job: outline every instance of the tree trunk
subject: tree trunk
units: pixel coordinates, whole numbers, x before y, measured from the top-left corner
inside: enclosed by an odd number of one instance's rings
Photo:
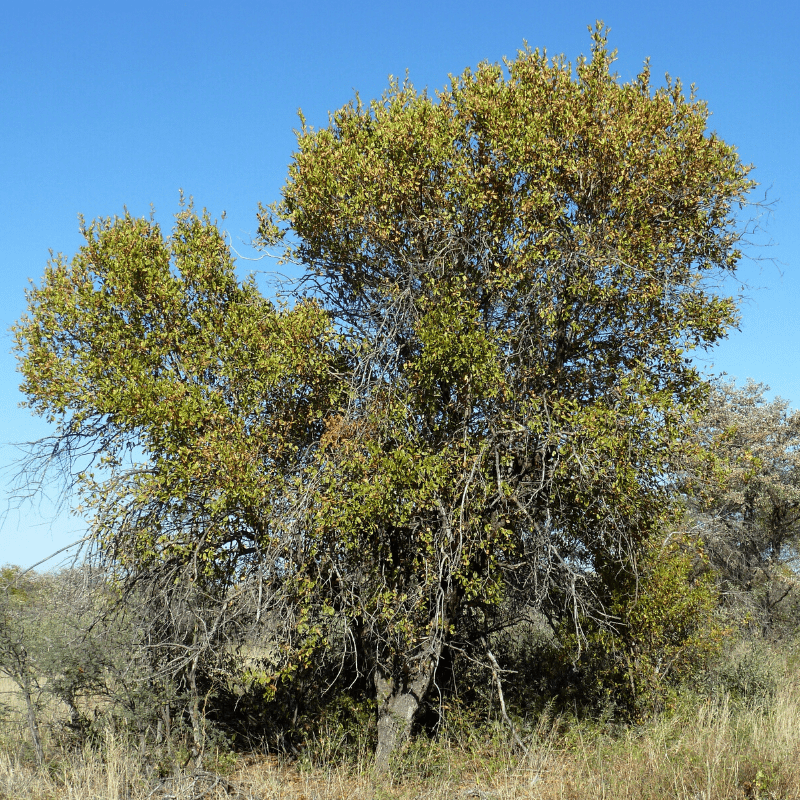
[[[436,668],[436,661],[429,658],[413,678],[407,681],[399,681],[378,668],[375,675],[378,704],[378,741],[375,755],[374,772],[376,777],[382,776],[388,771],[392,754],[407,740],[415,716],[420,704],[428,690]]]
[[[191,663],[188,676],[190,695],[189,711],[192,729],[193,746],[190,758],[194,756],[195,762],[195,767],[202,769],[205,743],[204,720],[201,715],[199,700],[199,695],[197,687],[196,676],[199,656],[195,656]]]
[[[34,703],[33,700],[30,681],[27,675],[23,675],[21,686],[26,705],[28,722],[32,740],[37,760],[39,767],[43,766],[44,761],[44,757]]]

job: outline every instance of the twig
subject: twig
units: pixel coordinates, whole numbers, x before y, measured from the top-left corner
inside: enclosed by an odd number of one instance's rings
[[[77,545],[84,543],[92,538],[91,534],[90,534],[56,551],[45,558],[37,562],[16,576],[16,580],[18,580],[41,564],[45,563],[59,554]]]

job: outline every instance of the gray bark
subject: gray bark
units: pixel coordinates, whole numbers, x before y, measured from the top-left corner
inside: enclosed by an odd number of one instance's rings
[[[21,686],[25,700],[29,727],[38,765],[41,767],[44,762],[44,757],[34,703],[29,678],[24,674]]]
[[[196,680],[196,676],[198,661],[197,655],[191,662],[188,676],[190,692],[190,701],[189,710],[192,728],[193,742],[192,752],[189,758],[194,757],[196,768],[202,769],[202,763],[204,752],[205,737],[204,732],[204,721],[201,714],[199,699]]]
[[[431,683],[435,670],[436,662],[432,659],[428,659],[411,680],[401,682],[377,669],[375,680],[378,703],[378,741],[375,755],[374,775],[379,778],[389,770],[391,756],[408,738],[415,715]]]

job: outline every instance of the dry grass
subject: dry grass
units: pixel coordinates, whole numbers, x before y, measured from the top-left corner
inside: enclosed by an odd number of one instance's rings
[[[17,686],[12,679],[0,674],[0,703],[0,707],[6,707],[10,710],[22,710],[24,707],[24,702]]]
[[[164,779],[111,730],[105,732],[102,748],[60,753],[51,743],[48,768],[37,770],[23,741],[24,728],[7,726],[0,754],[0,797],[4,800],[278,800],[454,800],[458,798],[554,800],[774,800],[800,800],[800,685],[787,681],[767,708],[740,707],[727,700],[690,702],[670,716],[615,736],[594,725],[543,719],[527,757],[517,758],[501,737],[453,732],[447,745],[416,741],[403,755],[391,779],[378,787],[371,784],[367,758],[347,767],[333,760],[314,768],[306,762],[285,763],[272,756],[240,756],[219,775],[209,772],[180,773]]]

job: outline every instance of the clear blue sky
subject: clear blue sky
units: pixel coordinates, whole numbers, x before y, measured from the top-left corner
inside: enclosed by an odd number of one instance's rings
[[[740,329],[710,357],[707,368],[768,383],[774,392],[800,405],[800,349],[798,343],[800,176],[800,14],[796,0],[772,2],[586,2],[406,0],[402,3],[348,2],[228,2],[45,3],[9,4],[0,31],[0,265],[4,288],[0,298],[3,344],[0,348],[0,443],[29,440],[48,432],[22,408],[8,328],[24,312],[27,280],[41,277],[50,249],[71,254],[81,245],[77,218],[149,212],[151,203],[167,228],[181,188],[215,216],[227,211],[226,225],[238,250],[252,256],[244,244],[254,233],[257,203],[277,199],[293,148],[298,107],[318,127],[357,90],[365,99],[381,94],[389,75],[409,74],[414,85],[436,89],[467,66],[512,55],[524,42],[573,59],[591,48],[587,27],[600,17],[611,27],[610,44],[619,50],[618,71],[623,79],[632,78],[649,55],[655,79],[667,72],[696,87],[712,110],[711,127],[738,147],[743,161],[756,164],[757,199],[778,200],[759,240],[751,255],[776,261],[746,264],[741,275],[751,287]],[[0,532],[0,561],[29,565],[83,534],[86,523],[65,513],[54,517],[47,503],[6,513]],[[1,486],[6,493],[13,450],[0,448]],[[255,265],[241,261],[243,274]]]

